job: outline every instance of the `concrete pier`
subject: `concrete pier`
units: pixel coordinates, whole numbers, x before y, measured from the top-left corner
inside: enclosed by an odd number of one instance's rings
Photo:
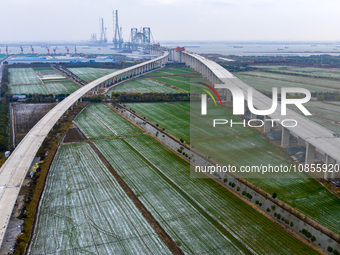
[[[290,143],[290,133],[289,129],[288,129],[284,127],[282,127],[282,132],[281,143],[281,147],[286,148],[288,148]]]

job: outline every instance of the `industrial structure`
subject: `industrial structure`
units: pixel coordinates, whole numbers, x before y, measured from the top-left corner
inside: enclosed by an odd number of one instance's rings
[[[102,17],[99,21],[100,31],[100,38],[101,39],[97,40],[97,35],[95,34],[91,34],[91,36],[90,43],[94,45],[101,46],[105,46],[107,43],[107,37],[106,33],[107,29],[104,25],[104,20]]]
[[[118,18],[118,10],[114,10],[116,11],[113,11],[113,22],[114,36],[113,40],[114,48],[117,49],[122,49],[123,47],[122,29],[122,27],[119,27]]]

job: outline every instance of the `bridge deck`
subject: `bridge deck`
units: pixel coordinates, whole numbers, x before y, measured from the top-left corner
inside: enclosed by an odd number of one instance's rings
[[[273,114],[267,115],[272,119],[277,119],[281,121],[284,119],[295,119],[299,124],[295,127],[288,128],[293,135],[301,138],[316,148],[320,152],[330,156],[338,162],[340,162],[340,138],[333,135],[333,132],[303,116],[292,110],[288,109],[286,116],[281,116],[281,107],[279,103],[277,109]],[[190,56],[195,58],[205,65],[221,80],[226,79],[237,86],[242,90],[246,100],[247,100],[248,91],[251,87],[239,79],[237,78],[224,68],[215,62],[196,54],[185,52]],[[261,110],[271,109],[272,103],[272,99],[253,89],[253,103],[255,108]]]

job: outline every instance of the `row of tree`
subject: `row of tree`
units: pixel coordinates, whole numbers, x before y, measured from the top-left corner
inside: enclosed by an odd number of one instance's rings
[[[213,59],[218,62],[226,68],[230,69],[238,67],[243,67],[247,64],[250,65],[267,65],[265,64],[274,65],[272,64],[279,65],[291,65],[302,66],[333,67],[340,67],[340,56],[333,56],[325,54],[323,55],[312,55],[307,57],[297,56],[239,56],[231,55],[226,57],[235,60],[232,62],[221,61],[217,56]],[[242,69],[240,68],[240,72]]]
[[[8,111],[8,105],[5,100],[1,100],[0,105],[0,151],[4,151],[8,150],[8,126],[9,122]]]
[[[122,102],[163,102],[184,101],[190,101],[190,94],[188,93],[176,93],[172,94],[164,93],[143,93],[145,94],[137,93],[130,93],[122,92],[124,93],[117,92],[113,92],[111,96],[113,100],[113,101]]]

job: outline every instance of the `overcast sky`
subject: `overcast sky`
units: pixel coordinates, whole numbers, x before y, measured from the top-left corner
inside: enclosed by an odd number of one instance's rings
[[[155,41],[164,40],[226,40],[230,41],[247,40],[293,41],[298,40],[340,41],[340,0],[334,0],[0,0],[0,42],[11,41],[40,41],[89,40],[91,34],[96,33],[99,38],[99,17],[103,17],[108,33],[108,38],[111,42],[113,35],[112,10],[119,9],[119,22],[123,29],[123,36],[126,41],[129,37],[130,27],[137,27],[150,26]]]

